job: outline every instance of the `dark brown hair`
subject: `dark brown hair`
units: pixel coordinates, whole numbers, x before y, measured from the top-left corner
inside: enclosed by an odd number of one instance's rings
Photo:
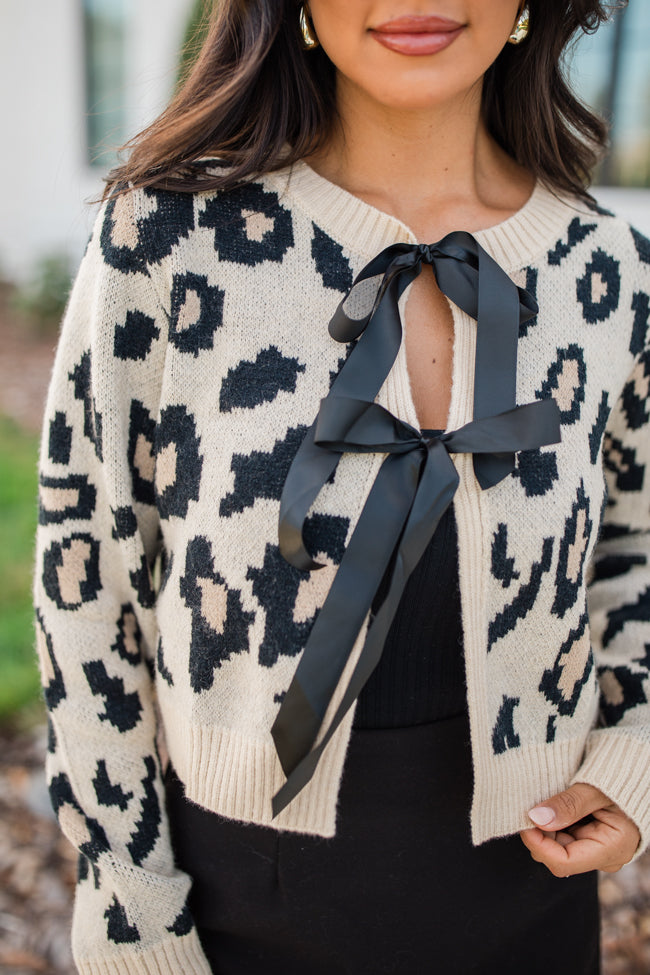
[[[335,70],[322,48],[304,51],[299,33],[297,0],[217,0],[207,36],[196,62],[168,107],[156,121],[122,148],[131,152],[126,163],[108,174],[106,194],[118,184],[187,191],[229,187],[307,156],[327,138],[337,117]],[[519,46],[507,44],[484,78],[483,111],[488,130],[509,155],[553,189],[586,196],[591,173],[607,141],[607,125],[574,96],[563,74],[562,60],[573,38],[581,31],[593,31],[608,15],[604,0],[530,0],[531,26],[529,37]],[[227,165],[222,172],[208,172],[196,161],[207,156],[219,156]]]

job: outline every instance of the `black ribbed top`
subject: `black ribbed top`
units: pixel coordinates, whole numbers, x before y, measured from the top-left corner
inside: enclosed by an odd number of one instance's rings
[[[354,728],[385,728],[404,727],[432,722],[460,714],[466,708],[466,698],[458,567],[456,524],[452,502],[445,511],[420,561],[409,577],[388,635],[379,664],[360,693],[354,719]],[[373,602],[373,612],[377,609],[386,594],[389,578],[385,575]],[[428,436],[443,432],[438,430],[422,430]]]

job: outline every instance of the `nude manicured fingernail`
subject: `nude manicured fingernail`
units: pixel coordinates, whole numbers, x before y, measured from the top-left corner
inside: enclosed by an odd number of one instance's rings
[[[532,809],[528,814],[531,820],[541,827],[549,825],[554,820],[554,813],[552,809],[548,807],[540,806]]]

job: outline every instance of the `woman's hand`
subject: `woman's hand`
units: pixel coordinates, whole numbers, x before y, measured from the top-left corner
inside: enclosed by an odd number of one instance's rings
[[[640,840],[640,833],[634,823],[598,789],[585,783],[577,783],[531,810],[529,815],[539,828],[526,829],[519,834],[535,861],[542,863],[557,877],[566,877],[596,869],[607,872],[616,872],[634,856]]]

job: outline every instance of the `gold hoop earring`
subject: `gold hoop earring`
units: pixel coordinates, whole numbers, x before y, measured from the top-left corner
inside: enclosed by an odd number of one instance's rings
[[[312,25],[309,20],[305,5],[303,4],[300,9],[299,18],[299,24],[303,42],[303,47],[307,50],[311,50],[319,46],[319,42],[316,36]]]
[[[516,45],[520,44],[528,35],[530,28],[530,13],[528,3],[523,8],[514,26],[513,30],[508,39],[508,43]]]

